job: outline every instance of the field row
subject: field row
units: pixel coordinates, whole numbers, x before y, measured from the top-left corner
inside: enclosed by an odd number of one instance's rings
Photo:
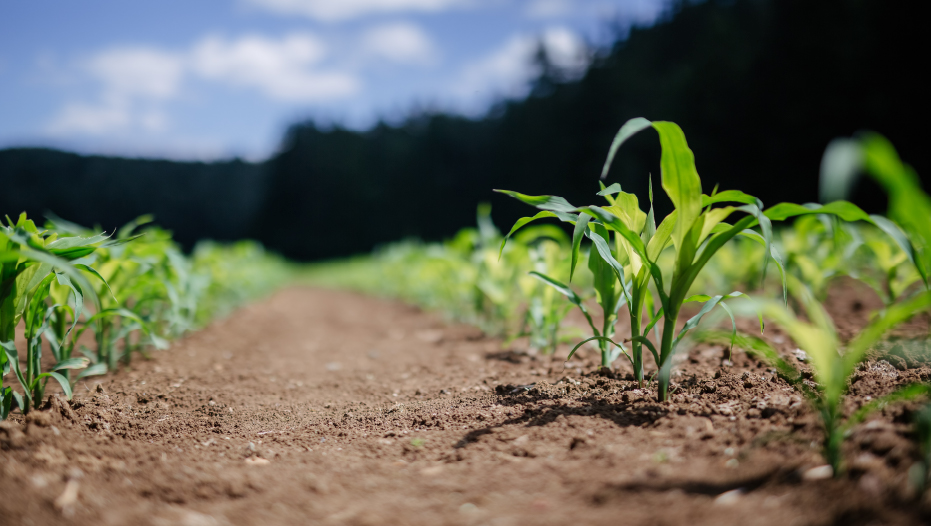
[[[841,448],[845,432],[888,403],[922,397],[929,391],[926,385],[911,385],[845,414],[843,409],[850,378],[887,332],[931,306],[930,278],[931,202],[911,167],[903,163],[888,140],[874,133],[835,141],[827,148],[821,170],[822,204],[782,203],[766,208],[760,200],[735,189],[705,194],[682,130],[673,123],[633,119],[623,126],[612,145],[602,173],[604,180],[620,147],[632,135],[650,127],[658,133],[662,147],[661,184],[675,209],[663,219],[654,217],[652,180],[646,208],[618,184],[600,185],[603,204],[579,207],[558,196],[530,196],[511,191],[500,191],[540,210],[535,215],[521,218],[505,236],[491,223],[489,207],[479,206],[477,228],[465,229],[446,243],[403,242],[383,247],[371,256],[317,266],[309,275],[317,282],[400,298],[510,339],[528,337],[530,349],[549,354],[566,342],[573,346],[567,359],[583,345],[597,346],[603,368],[624,360],[641,386],[654,388],[658,401],[667,401],[675,352],[702,341],[740,348],[772,367],[807,397],[820,416],[824,428],[823,455],[836,476],[843,472]],[[844,276],[873,288],[883,306],[859,334],[841,336],[822,306],[831,285]],[[843,199],[862,172],[874,179],[889,195],[888,216],[870,215]],[[780,326],[795,342],[813,371],[800,371],[765,339],[764,321]],[[926,485],[931,447],[931,408],[917,413],[915,424],[924,461],[915,464],[915,484]],[[737,331],[738,317],[758,318],[761,335]],[[563,323],[572,308],[585,320],[587,334]],[[616,331],[619,317],[629,317],[629,334]],[[696,304],[697,313],[683,320],[680,316],[686,304]],[[531,223],[544,219],[560,221],[567,227]]]
[[[41,228],[23,214],[15,222],[8,218],[6,226],[0,223],[0,318],[0,421],[17,408],[24,414],[41,405],[48,381],[55,380],[70,399],[74,382],[88,376],[104,374],[130,362],[134,353],[146,354],[150,349],[165,348],[168,341],[226,314],[242,303],[269,292],[289,279],[292,266],[263,250],[261,246],[247,241],[229,245],[201,242],[189,256],[183,253],[167,231],[148,225],[151,219],[143,216],[109,235],[57,219],[50,220]],[[23,330],[25,353],[15,345],[18,326]],[[53,357],[43,357],[43,348],[49,349]],[[6,383],[18,383],[18,390]]]

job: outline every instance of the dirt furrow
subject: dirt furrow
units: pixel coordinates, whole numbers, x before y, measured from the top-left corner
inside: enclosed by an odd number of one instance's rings
[[[840,480],[820,479],[809,469],[820,465],[817,421],[800,396],[764,366],[739,353],[722,366],[723,348],[699,346],[682,355],[672,402],[656,404],[652,393],[618,374],[598,374],[591,356],[569,363],[510,350],[473,328],[446,324],[439,318],[396,302],[319,289],[291,288],[232,315],[117,374],[80,384],[72,404],[55,399],[48,410],[14,418],[0,429],[0,524],[185,524],[190,526],[233,524],[668,524],[921,524],[929,508],[912,496],[904,474],[917,453],[908,438],[908,408],[892,408],[855,432],[848,445],[851,474]],[[898,369],[879,361],[859,372],[850,404],[931,375],[925,365]],[[778,330],[767,333],[787,348]]]

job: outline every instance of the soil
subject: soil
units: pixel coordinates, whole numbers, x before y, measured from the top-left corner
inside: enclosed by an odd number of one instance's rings
[[[473,328],[443,323],[442,318],[396,302],[351,293],[293,287],[238,312],[115,374],[78,384],[72,403],[51,395],[47,409],[0,424],[0,525],[104,525],[349,524],[356,525],[691,524],[828,525],[924,524],[931,520],[931,503],[908,484],[908,468],[920,457],[910,434],[914,404],[888,407],[854,430],[845,445],[848,472],[836,480],[821,466],[819,421],[802,397],[764,365],[737,351],[727,361],[724,347],[701,344],[679,354],[671,402],[657,404],[654,392],[631,381],[628,368],[599,373],[595,353],[590,349],[571,361],[523,352],[520,341],[507,348]],[[923,352],[928,322],[920,319],[899,332],[854,376],[847,411],[897,387],[931,377]],[[849,286],[831,293],[827,302],[842,334],[865,324],[876,300]],[[779,330],[767,327],[766,336],[804,370],[803,356]]]

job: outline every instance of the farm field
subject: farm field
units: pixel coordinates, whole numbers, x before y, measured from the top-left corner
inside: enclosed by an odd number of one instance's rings
[[[64,519],[77,524],[403,524],[617,523],[618,516],[637,524],[923,524],[931,515],[931,432],[929,322],[931,303],[931,200],[885,138],[871,133],[832,142],[825,153],[820,178],[823,204],[780,203],[767,208],[758,198],[733,189],[704,194],[691,152],[677,124],[636,118],[620,127],[601,174],[627,139],[648,127],[658,132],[662,148],[660,185],[675,209],[658,219],[649,183],[648,211],[618,183],[598,185],[606,206],[573,206],[563,197],[497,190],[539,210],[504,233],[493,224],[488,205],[479,205],[476,224],[443,243],[399,242],[353,259],[297,266],[253,243],[201,244],[185,255],[168,233],[142,217],[107,235],[52,217],[40,226],[23,214],[0,225],[0,380],[3,522],[38,525]],[[843,198],[861,171],[873,178],[889,194],[889,217],[868,214]],[[529,222],[556,219],[569,227]]]
[[[252,305],[115,374],[78,382],[73,403],[11,417],[2,427],[0,523],[11,524],[75,524],[607,524],[628,523],[651,524],[922,524],[928,519],[928,501],[915,500],[905,475],[915,453],[906,406],[891,406],[855,430],[844,446],[851,476],[824,479],[819,419],[797,392],[760,363],[735,350],[733,365],[722,365],[723,346],[698,345],[683,354],[670,402],[657,403],[654,394],[631,380],[597,373],[598,352],[585,348],[567,364],[563,348],[554,358],[507,351],[499,340],[397,302],[345,292],[296,287]],[[931,368],[909,356],[896,368],[875,356],[857,371],[846,403],[853,405],[931,376]],[[852,283],[833,288],[825,304],[841,330],[856,330],[879,300]],[[896,330],[898,338],[927,334],[927,320],[915,320]],[[783,333],[773,328],[766,335],[785,354],[793,353]]]
[[[0,9],[0,98],[10,107],[0,125],[0,526],[529,525],[917,526],[931,523],[931,171],[923,138],[927,96],[917,75],[918,14],[877,0],[568,1],[240,0],[236,2],[52,2],[38,10],[27,2]]]

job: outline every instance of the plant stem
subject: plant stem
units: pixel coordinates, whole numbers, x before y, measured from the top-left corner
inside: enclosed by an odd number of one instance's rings
[[[639,387],[643,388],[643,368],[642,345],[640,342],[633,339],[641,335],[641,313],[642,309],[639,305],[635,305],[629,310],[631,326],[631,352],[634,371],[634,379],[639,382]]]
[[[605,340],[599,340],[599,344],[601,353],[601,367],[606,368],[610,368],[610,352],[609,354],[610,344]],[[613,326],[611,317],[605,309],[605,314],[603,324],[602,335],[606,338],[611,338],[613,335]]]
[[[670,359],[673,351],[672,346],[676,329],[678,315],[678,311],[664,315],[664,323],[660,354],[660,364],[657,365],[659,369],[657,374],[658,384],[658,390],[657,397],[658,401],[663,402],[667,401],[670,378],[670,367],[665,366]]]

